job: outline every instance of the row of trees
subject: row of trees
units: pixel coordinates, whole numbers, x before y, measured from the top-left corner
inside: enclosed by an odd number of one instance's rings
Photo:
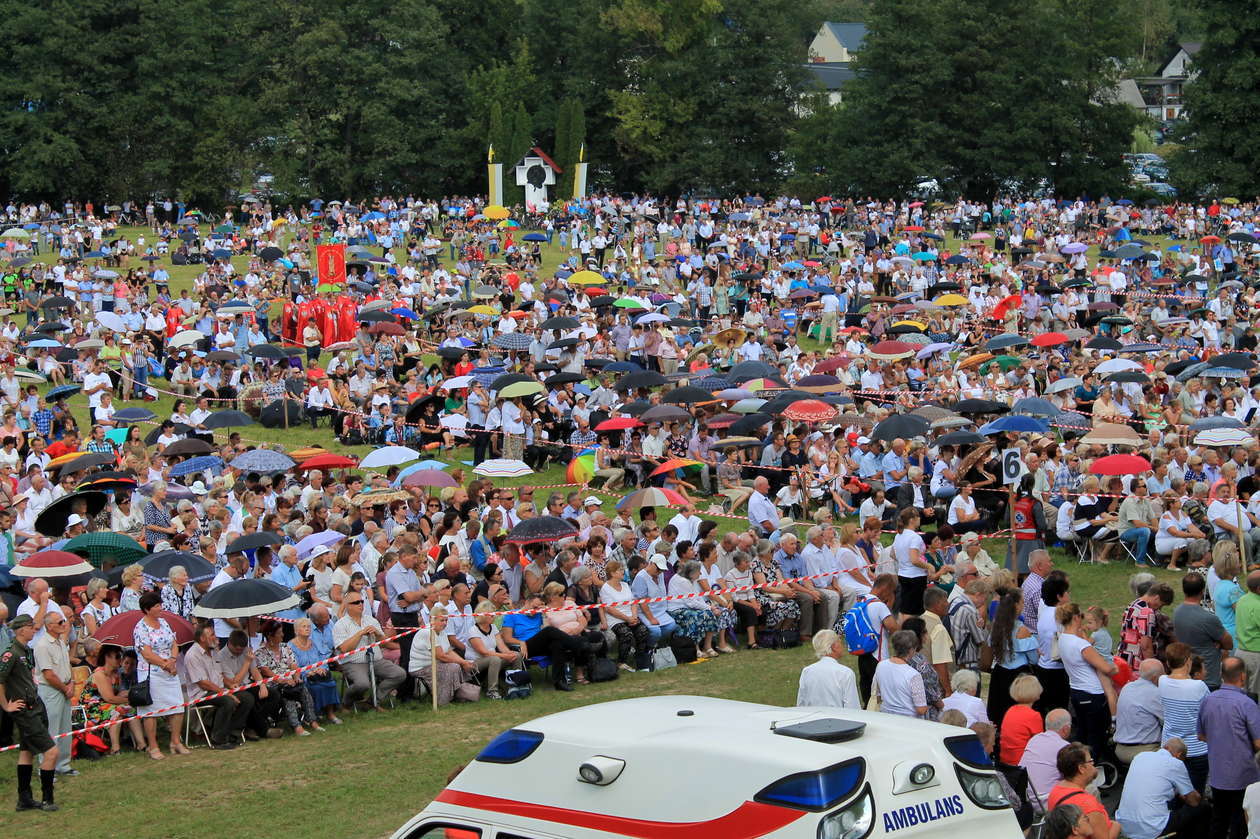
[[[0,194],[29,198],[117,200],[169,194],[220,206],[267,172],[277,190],[295,199],[409,192],[426,195],[482,192],[487,145],[510,167],[532,144],[542,147],[565,169],[561,195],[571,186],[571,167],[585,143],[593,186],[662,192],[797,191],[892,194],[929,175],[956,192],[982,196],[1012,184],[1094,192],[1116,188],[1136,115],[1103,95],[1126,59],[1143,52],[1148,35],[1133,10],[1154,0],[576,0],[559,4],[537,0],[271,0],[49,0],[42,4],[0,0],[10,55],[0,79]],[[806,49],[820,22],[862,17],[871,29],[841,106],[811,101]],[[1198,132],[1206,148],[1229,148],[1250,113],[1233,108],[1225,119],[1211,107],[1213,93],[1195,100],[1214,128]],[[1203,51],[1201,60],[1229,61],[1228,49],[1255,35],[1256,14],[1242,13],[1229,22],[1235,38]],[[1228,102],[1255,79],[1204,72],[1204,82]],[[1195,0],[1220,18],[1260,0]]]

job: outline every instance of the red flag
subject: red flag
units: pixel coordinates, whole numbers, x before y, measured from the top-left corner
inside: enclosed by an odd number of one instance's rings
[[[344,244],[316,245],[317,267],[317,277],[319,285],[332,284],[344,284],[346,280],[346,260]]]

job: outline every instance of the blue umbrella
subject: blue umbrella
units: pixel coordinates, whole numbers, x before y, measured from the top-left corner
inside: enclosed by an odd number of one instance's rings
[[[192,458],[179,463],[172,467],[169,473],[171,477],[181,477],[199,472],[222,469],[224,462],[219,456],[206,455]]]
[[[796,261],[791,261],[783,264],[781,267],[785,270],[801,270],[806,267],[801,263]]]
[[[1020,433],[1031,432],[1046,433],[1049,429],[1048,424],[1042,420],[1030,416],[1011,414],[999,418],[986,424],[978,429],[980,434],[985,435],[1002,432],[1016,432]]]
[[[216,259],[230,259],[232,255],[231,251],[223,248],[212,249],[211,256]]]
[[[791,233],[784,233],[779,235],[779,240],[782,242],[793,241],[796,239],[796,235]]]
[[[101,251],[91,251],[84,254],[82,258],[86,259],[103,258],[107,255]]]
[[[526,234],[522,237],[522,241],[533,242],[546,242],[547,238],[545,234],[534,232]]]
[[[912,254],[912,258],[916,260],[924,260],[928,261],[935,260],[936,256],[928,252],[920,251]]]
[[[72,396],[80,392],[82,386],[75,384],[65,384],[53,388],[48,391],[45,398],[50,401],[54,401]]]
[[[297,463],[285,453],[267,449],[255,449],[244,453],[235,458],[230,465],[234,468],[244,472],[271,473],[279,473],[289,470]]]
[[[961,255],[961,254],[957,254],[945,260],[945,264],[950,265],[961,265],[968,264],[972,261],[967,257]]]
[[[1019,400],[1013,405],[1012,410],[1015,414],[1021,414],[1038,416],[1053,417],[1060,413],[1060,409],[1048,400],[1038,397],[1028,397]]]
[[[144,407],[128,407],[116,412],[113,418],[118,421],[125,422],[143,422],[150,421],[156,418],[156,414]]]
[[[636,363],[627,361],[618,361],[607,365],[602,368],[601,372],[606,373],[631,373],[641,371],[643,368]]]
[[[42,339],[38,339],[27,344],[28,348],[36,349],[53,348],[58,348],[63,346],[61,343],[51,339],[44,338]]]
[[[360,217],[360,220],[366,222],[379,220],[387,218],[384,214],[378,211],[372,211]]]
[[[390,310],[391,313],[411,320],[415,320],[419,317],[409,308],[401,306]]]

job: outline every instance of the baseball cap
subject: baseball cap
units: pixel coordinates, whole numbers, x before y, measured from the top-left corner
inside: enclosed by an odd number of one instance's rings
[[[666,558],[662,554],[656,553],[650,558],[649,562],[661,570],[667,570],[668,566]]]
[[[859,436],[857,440],[857,445],[863,445],[868,444],[871,442],[869,437],[865,436]]]
[[[602,501],[598,498],[594,496],[588,496],[583,503],[583,506],[589,506],[593,505],[598,506],[602,506]]]
[[[66,529],[82,524],[86,524],[86,520],[78,514],[71,514],[67,520]]]

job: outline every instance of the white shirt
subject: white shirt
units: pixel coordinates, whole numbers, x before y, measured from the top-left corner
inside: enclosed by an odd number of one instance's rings
[[[908,578],[925,577],[927,572],[922,568],[911,563],[910,554],[912,550],[919,550],[919,559],[923,559],[925,552],[924,540],[915,532],[907,529],[898,534],[895,538],[892,546],[897,565],[897,576]]]
[[[90,408],[94,409],[100,406],[101,395],[112,388],[112,381],[107,373],[99,373],[89,372],[84,377],[82,389],[86,391],[101,385],[106,385],[106,390],[104,390],[89,394],[88,400]]]
[[[678,540],[686,540],[690,541],[694,544],[698,541],[699,529],[702,520],[697,515],[685,516],[681,513],[674,516],[668,523],[674,525],[678,532]]]
[[[216,637],[221,638],[226,638],[231,634],[233,627],[228,624],[224,620],[215,618],[214,621],[214,626]],[[220,586],[236,579],[227,573],[226,569],[220,569],[210,584],[209,590],[212,590]]]
[[[876,668],[874,679],[877,692],[881,700],[881,710],[888,713],[914,717],[918,717],[919,713],[916,709],[927,705],[925,690],[921,674],[914,667],[888,659],[880,661]]]
[[[763,521],[769,521],[773,530],[777,530],[779,523],[779,515],[773,503],[764,494],[755,491],[748,499],[748,519],[757,530],[761,531]]]
[[[1152,752],[1139,754],[1134,757],[1123,789],[1120,803],[1115,813],[1115,819],[1122,826],[1125,836],[1135,839],[1153,839],[1163,834],[1169,815],[1169,804],[1177,795],[1186,795],[1194,790],[1185,763],[1163,749]],[[1251,816],[1257,815],[1253,808]]]
[[[357,624],[349,614],[339,619],[333,626],[333,646],[338,647],[364,627],[371,626],[381,629],[379,622],[373,617],[367,614],[365,609],[362,621]],[[348,663],[358,663],[366,661],[366,653],[361,650],[341,660]],[[364,645],[378,639],[374,636],[370,637],[365,635],[361,640],[360,645]],[[416,639],[413,643],[413,660],[415,655],[414,648],[419,644],[421,634],[427,637],[427,633],[416,633]],[[381,652],[375,651],[373,658],[377,659],[381,658]],[[335,650],[335,654],[341,651]]]
[[[854,709],[862,709],[855,677],[852,670],[829,656],[825,656],[802,670],[799,683],[796,705],[803,707],[817,707],[821,706]]]

